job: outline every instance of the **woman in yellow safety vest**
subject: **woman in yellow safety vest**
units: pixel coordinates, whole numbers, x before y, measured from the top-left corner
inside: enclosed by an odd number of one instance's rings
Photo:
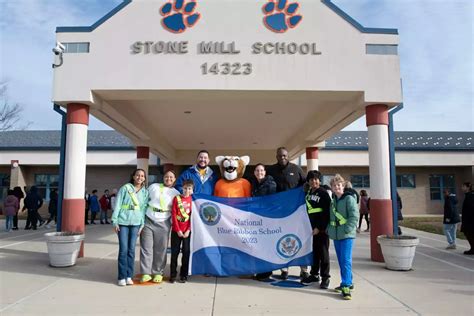
[[[146,172],[142,169],[136,169],[132,175],[129,182],[120,188],[116,198],[116,203],[112,217],[113,230],[117,233],[119,241],[118,270],[118,286],[133,285],[135,250],[135,246],[138,235],[139,236],[144,225],[144,217],[148,201],[148,192],[146,188]]]
[[[149,200],[145,215],[145,224],[140,237],[140,269],[142,276],[139,282],[144,283],[150,281],[157,283],[163,282],[163,274],[166,266],[168,241],[170,236],[171,226],[171,214],[173,198],[180,194],[174,187],[176,180],[176,174],[171,169],[163,175],[163,183],[154,183],[148,187],[149,196]]]

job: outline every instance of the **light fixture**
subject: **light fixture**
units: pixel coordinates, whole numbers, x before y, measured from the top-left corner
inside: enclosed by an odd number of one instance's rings
[[[272,114],[274,112],[270,111],[265,111],[265,114]]]
[[[188,110],[183,112],[185,113],[183,114],[190,114],[193,112]]]
[[[65,47],[61,42],[56,42],[56,45],[52,50],[55,55],[59,56],[59,64],[52,64],[52,68],[56,68],[61,66],[63,63],[63,53],[64,53],[66,48]]]

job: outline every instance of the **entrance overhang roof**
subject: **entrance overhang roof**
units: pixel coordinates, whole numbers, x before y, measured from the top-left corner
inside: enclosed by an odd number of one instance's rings
[[[367,104],[382,103],[392,106],[402,102],[398,54],[392,49],[399,44],[396,29],[366,29],[329,1],[293,1],[299,4],[298,11],[291,13],[290,7],[270,14],[302,15],[301,22],[283,32],[274,32],[277,24],[269,25],[268,14],[262,13],[262,3],[250,0],[228,1],[197,1],[193,12],[200,12],[199,20],[179,34],[168,31],[170,26],[160,14],[166,1],[126,1],[91,27],[61,27],[57,29],[57,40],[66,44],[86,43],[88,52],[84,53],[64,52],[64,64],[54,70],[53,102],[66,106],[73,101],[90,105],[91,114],[131,139],[136,145],[147,146],[164,161],[180,164],[193,163],[197,150],[208,149],[211,154],[249,154],[253,160],[268,163],[274,161],[276,147],[286,146],[292,158],[297,157],[305,148],[322,142],[364,114]],[[178,51],[162,52],[164,46]],[[376,46],[375,50],[369,50],[369,45]]]

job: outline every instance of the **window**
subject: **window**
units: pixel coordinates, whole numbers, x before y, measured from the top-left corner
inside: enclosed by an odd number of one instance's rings
[[[351,182],[353,187],[356,188],[369,188],[370,186],[370,179],[369,175],[351,175]]]
[[[38,189],[38,193],[47,201],[49,201],[50,197],[50,193],[52,189],[54,189],[58,190],[59,181],[59,177],[58,175],[50,174],[36,174],[35,177],[35,185]]]
[[[334,177],[334,175],[322,175],[322,179],[321,183],[322,185],[326,185],[330,186],[330,182]]]
[[[9,189],[10,183],[10,176],[6,174],[0,174],[0,201],[3,201],[6,197]]]
[[[65,49],[64,53],[89,53],[89,49],[90,43],[88,42],[84,42],[80,43],[63,43],[64,47],[65,45]]]
[[[158,183],[159,179],[159,177],[160,176],[156,175],[149,174],[148,177],[148,185],[155,184],[153,183]]]
[[[414,188],[416,187],[415,180],[415,175],[413,174],[402,174],[396,176],[397,187],[400,188]]]
[[[382,44],[366,44],[366,54],[388,55],[398,55],[398,45]]]
[[[429,179],[430,187],[430,199],[433,200],[441,200],[443,196],[443,190],[449,188],[450,192],[454,192],[455,188],[455,182],[454,175],[430,175]]]

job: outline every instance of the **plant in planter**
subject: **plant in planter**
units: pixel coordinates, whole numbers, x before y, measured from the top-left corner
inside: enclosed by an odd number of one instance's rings
[[[45,234],[50,262],[50,265],[54,267],[64,267],[73,266],[76,262],[79,252],[81,244],[84,238],[84,234],[80,232],[53,232]]]
[[[392,270],[404,271],[411,270],[413,261],[415,255],[415,251],[416,247],[419,243],[419,239],[415,236],[397,235],[381,235],[377,237],[377,242],[380,244],[383,256],[386,264],[386,268]]]

